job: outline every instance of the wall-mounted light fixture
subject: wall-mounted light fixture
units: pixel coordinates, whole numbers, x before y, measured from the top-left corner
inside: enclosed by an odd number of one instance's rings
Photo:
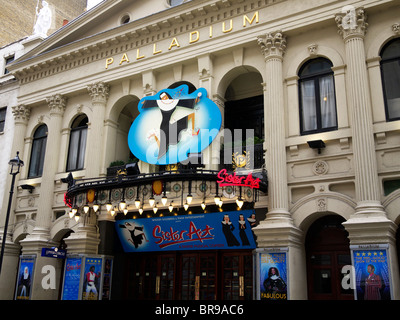
[[[321,153],[321,149],[325,148],[325,142],[320,139],[318,140],[307,141],[308,144],[310,148],[315,149],[319,150],[318,151],[318,155],[319,154]]]
[[[24,184],[20,186],[22,189],[27,190],[30,192],[28,193],[32,193],[35,188],[34,186],[26,184]]]

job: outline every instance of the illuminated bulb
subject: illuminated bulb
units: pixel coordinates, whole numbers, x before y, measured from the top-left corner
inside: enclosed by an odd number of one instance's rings
[[[137,209],[140,207],[140,200],[138,199],[135,200],[135,205]]]
[[[153,207],[153,211],[155,215],[156,214],[158,210],[158,207],[156,205]]]
[[[189,204],[187,202],[184,204],[184,208],[186,212],[187,211],[189,207]]]
[[[219,203],[221,199],[217,194],[214,198],[215,204],[218,205],[219,205]]]
[[[237,198],[239,199],[236,199],[236,202],[239,208],[243,208],[242,207],[244,203],[244,202],[241,198]]]
[[[163,196],[161,200],[162,204],[165,205],[166,205],[166,204],[168,200],[166,196]]]
[[[139,212],[141,216],[143,212],[143,210],[142,206],[140,209],[139,207]]]
[[[80,218],[80,216],[78,212],[75,216],[75,221],[78,222]]]
[[[152,196],[150,199],[149,197],[149,202],[150,206],[152,206],[153,208],[155,201],[155,200]]]
[[[173,211],[173,207],[172,202],[171,202],[168,208],[169,208],[169,211],[172,212]]]
[[[69,217],[72,218],[74,217],[74,212],[71,210],[69,213]]]
[[[119,204],[120,211],[121,209],[123,212],[126,207],[126,202],[125,201],[121,201]]]
[[[114,216],[115,212],[115,208],[113,207],[110,212],[111,216]]]
[[[87,214],[89,210],[89,206],[87,204],[82,208],[84,209],[84,213]]]
[[[203,201],[201,204],[202,209],[205,210],[206,206],[205,202]]]
[[[72,208],[72,212],[74,216],[77,212],[77,206],[75,206]]]
[[[97,212],[98,211],[100,206],[96,203],[93,205],[93,209],[96,214]]]
[[[193,198],[191,194],[187,195],[187,198],[186,199],[188,204],[190,205],[192,201]]]
[[[112,202],[110,202],[106,204],[106,208],[109,213],[113,207],[111,203]]]
[[[221,198],[218,204],[219,207],[221,208],[223,204],[223,200],[222,202]]]

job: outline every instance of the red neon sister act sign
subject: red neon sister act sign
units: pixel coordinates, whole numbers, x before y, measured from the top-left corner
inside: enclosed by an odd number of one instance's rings
[[[253,178],[252,173],[250,173],[246,176],[237,176],[235,171],[233,174],[227,173],[227,169],[222,169],[217,175],[218,180],[217,181],[217,182],[221,187],[226,186],[241,186],[253,188],[259,189],[260,178]]]

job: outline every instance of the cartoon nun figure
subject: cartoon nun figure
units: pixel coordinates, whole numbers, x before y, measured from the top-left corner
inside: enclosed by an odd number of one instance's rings
[[[242,243],[243,246],[247,246],[250,245],[250,244],[245,231],[246,229],[246,222],[242,213],[241,215],[240,213],[239,218],[239,235],[241,239]]]
[[[166,92],[160,92],[160,100],[144,100],[142,108],[145,109],[155,107],[160,108],[162,119],[160,126],[159,138],[154,134],[155,138],[159,147],[158,160],[167,153],[170,145],[176,145],[180,140],[179,135],[183,130],[187,129],[189,121],[192,120],[192,135],[198,135],[199,130],[195,131],[195,114],[194,112],[176,121],[171,122],[172,115],[176,110],[179,107],[190,109],[194,109],[201,96],[201,92],[196,99],[174,99]]]
[[[224,215],[223,221],[221,222],[222,224],[222,230],[225,236],[227,243],[228,246],[230,247],[235,246],[239,246],[240,244],[239,242],[233,234],[232,231],[235,229],[231,221],[230,220],[229,215]]]
[[[144,226],[140,227],[135,225],[134,223],[132,224],[128,222],[124,222],[126,223],[120,225],[120,228],[126,228],[130,233],[131,238],[127,239],[130,242],[137,248],[142,244],[143,239],[145,239],[147,243],[148,241],[145,235],[144,230]]]

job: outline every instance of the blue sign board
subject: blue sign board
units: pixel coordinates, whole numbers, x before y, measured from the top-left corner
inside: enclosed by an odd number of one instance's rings
[[[251,229],[250,223],[254,221],[255,215],[253,210],[245,210],[243,211],[236,211],[189,215],[151,218],[119,220],[115,223],[116,229],[125,252],[173,251],[178,250],[243,249],[255,249],[256,245],[253,233]]]
[[[63,258],[62,259],[66,257],[66,251],[61,249],[56,248],[52,247],[54,248],[42,248],[41,256],[44,257],[61,258]]]
[[[139,114],[134,121],[130,129],[128,136],[128,144],[131,151],[137,158],[147,163],[162,165],[171,164],[185,161],[189,158],[190,154],[198,154],[207,147],[208,147],[217,135],[220,129],[222,121],[221,113],[217,105],[207,97],[207,92],[205,88],[200,88],[189,94],[188,85],[183,85],[173,89],[163,89],[153,96],[147,96],[141,99],[138,106]]]

